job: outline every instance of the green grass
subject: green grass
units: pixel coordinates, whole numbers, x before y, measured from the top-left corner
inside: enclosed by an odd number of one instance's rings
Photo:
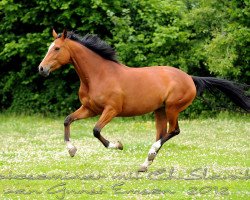
[[[213,119],[180,120],[181,134],[169,141],[163,146],[154,162],[146,173],[136,173],[138,167],[145,159],[149,150],[155,139],[155,130],[153,121],[137,118],[127,119],[115,119],[103,129],[102,134],[111,141],[121,140],[124,146],[124,151],[105,149],[99,141],[92,136],[92,129],[97,119],[81,120],[72,124],[71,132],[72,140],[78,151],[74,158],[69,157],[63,141],[63,118],[44,118],[40,116],[18,116],[1,114],[0,119],[0,199],[104,199],[238,199],[250,199],[249,169],[250,163],[249,155],[250,117],[245,115],[239,116],[223,115]]]

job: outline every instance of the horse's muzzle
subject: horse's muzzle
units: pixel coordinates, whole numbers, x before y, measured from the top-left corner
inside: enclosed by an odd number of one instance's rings
[[[40,66],[38,67],[39,73],[39,74],[45,77],[47,77],[49,74],[50,70],[49,69],[51,68],[47,67]]]

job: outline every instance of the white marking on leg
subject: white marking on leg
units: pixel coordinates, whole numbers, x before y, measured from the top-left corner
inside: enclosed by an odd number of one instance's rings
[[[160,149],[161,145],[161,140],[158,140],[158,141],[154,143],[151,147],[149,151],[148,156],[145,160],[143,164],[140,166],[147,168],[151,165],[153,161],[157,154],[157,151]]]
[[[153,161],[149,161],[147,157],[144,162],[141,166],[147,168],[151,165]]]
[[[68,151],[71,157],[74,157],[76,153],[77,150],[75,146],[70,143],[72,142],[68,141],[67,140],[66,144]]]
[[[117,143],[114,143],[110,142],[108,146],[108,148],[113,149],[117,149],[118,147]]]
[[[159,149],[160,149],[161,145],[161,140],[158,140],[158,141],[154,143],[149,151],[149,154],[152,153],[156,154]]]
[[[123,150],[123,146],[121,142],[118,141],[115,143],[110,142],[107,148],[114,149],[116,149]]]
[[[71,145],[73,144],[69,141],[67,141],[66,144],[68,150],[69,150],[75,147],[73,146],[75,145]]]

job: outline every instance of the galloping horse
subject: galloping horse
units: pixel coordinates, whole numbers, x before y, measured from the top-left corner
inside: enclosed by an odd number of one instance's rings
[[[152,146],[145,161],[139,169],[140,173],[146,171],[153,161],[163,144],[171,138],[179,134],[178,117],[179,113],[185,109],[190,105],[197,95],[199,95],[206,89],[210,89],[214,87],[226,94],[233,102],[248,112],[250,112],[250,98],[246,95],[243,87],[231,81],[209,77],[194,77],[187,74],[179,69],[167,66],[160,66],[137,68],[131,68],[119,63],[115,56],[115,51],[107,44],[95,35],[88,34],[83,37],[73,32],[68,32],[64,30],[62,34],[58,34],[53,30],[54,41],[50,46],[46,55],[39,66],[39,73],[44,76],[66,64],[72,63],[80,79],[79,98],[81,103],[81,107],[71,114],[67,116],[64,122],[65,130],[65,140],[70,156],[74,156],[77,150],[75,146],[70,141],[70,125],[73,121],[99,115],[101,115],[93,130],[93,134],[106,148],[123,149],[123,145],[119,142],[113,143],[104,138],[101,134],[102,128],[112,120],[112,118],[119,116],[133,116],[142,115],[150,112],[154,112],[156,125],[156,141]]]

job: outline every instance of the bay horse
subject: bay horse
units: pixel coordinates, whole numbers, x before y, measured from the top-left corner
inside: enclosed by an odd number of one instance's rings
[[[210,77],[197,77],[191,76],[176,68],[167,66],[159,66],[136,68],[128,67],[120,63],[116,58],[116,52],[106,43],[97,36],[89,34],[82,36],[73,32],[68,32],[64,29],[63,33],[59,34],[53,29],[53,33],[54,41],[50,46],[46,55],[38,67],[40,75],[47,76],[53,71],[69,63],[73,65],[80,79],[79,98],[81,104],[80,108],[65,118],[64,125],[65,129],[64,133],[66,145],[70,156],[74,156],[77,150],[70,140],[70,126],[73,121],[100,115],[100,117],[93,129],[93,135],[107,148],[118,149],[123,150],[123,145],[119,142],[110,142],[101,135],[102,128],[110,122],[112,118],[121,116],[124,117],[142,115],[154,111],[156,127],[156,142],[152,145],[144,162],[139,168],[138,172],[145,172],[152,163],[163,144],[170,139],[180,133],[178,122],[179,113],[185,109],[190,105],[197,95],[201,95],[205,89],[217,88],[224,93],[236,104],[248,112],[250,112],[250,100],[249,96],[245,94],[244,88],[232,81]]]

